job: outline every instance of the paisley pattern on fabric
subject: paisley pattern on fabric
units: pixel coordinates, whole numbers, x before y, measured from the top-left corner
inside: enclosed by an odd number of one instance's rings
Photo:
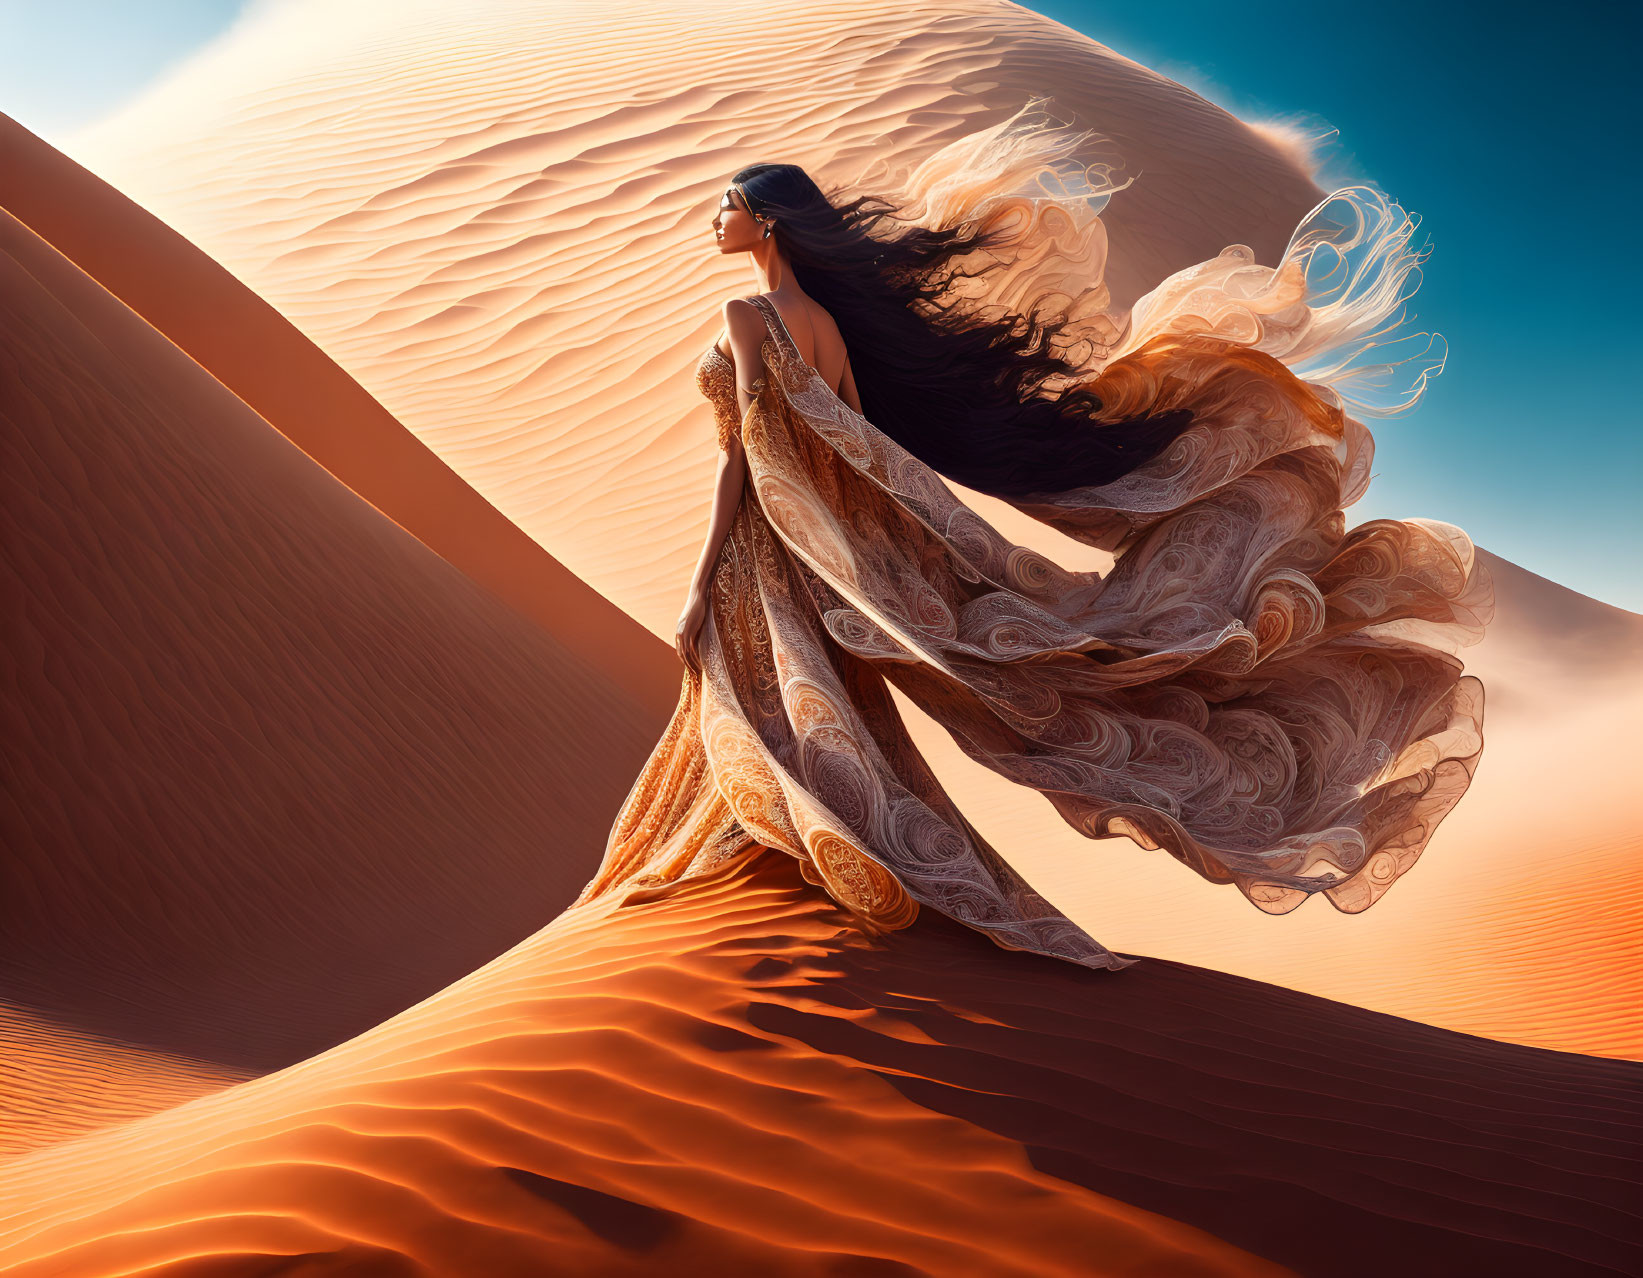
[[[924,903],[1000,943],[1106,969],[1129,966],[1049,905],[964,819],[912,743],[885,683],[893,682],[987,768],[1043,794],[1073,828],[1092,838],[1123,834],[1280,914],[1319,892],[1346,913],[1365,910],[1411,867],[1470,782],[1482,749],[1482,686],[1453,653],[1480,636],[1493,604],[1489,581],[1461,530],[1432,520],[1373,520],[1348,531],[1343,510],[1366,486],[1373,443],[1330,379],[1351,385],[1364,366],[1336,356],[1374,345],[1368,304],[1317,305],[1300,269],[1319,240],[1299,234],[1279,268],[1257,267],[1236,253],[1170,278],[1134,308],[1131,328],[1089,379],[1111,420],[1185,405],[1197,422],[1170,450],[1116,483],[1013,503],[1071,536],[1116,552],[1109,572],[1073,572],[1000,534],[929,469],[842,402],[803,359],[772,303],[756,297],[769,329],[756,399],[739,418],[732,364],[712,348],[698,366],[698,385],[713,403],[722,442],[739,432],[749,468],[743,498],[714,570],[699,678],[686,669],[677,711],[617,817],[602,866],[576,903],[649,895],[773,848],[800,859],[805,876],[874,927],[906,927]],[[1358,187],[1350,190],[1380,246],[1402,233]],[[1384,307],[1386,277],[1409,259],[1382,252],[1378,275],[1362,281]]]
[[[696,387],[709,402],[714,412],[717,443],[721,450],[727,449],[731,439],[739,435],[739,416],[735,386],[735,370],[733,362],[724,356],[716,344],[710,346],[699,360],[696,371]]]

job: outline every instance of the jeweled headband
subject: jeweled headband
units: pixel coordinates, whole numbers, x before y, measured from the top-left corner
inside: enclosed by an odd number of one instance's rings
[[[746,210],[758,220],[766,226],[766,235],[768,235],[773,224],[771,219],[755,211],[753,202],[743,184],[733,180],[729,185],[741,195]]]

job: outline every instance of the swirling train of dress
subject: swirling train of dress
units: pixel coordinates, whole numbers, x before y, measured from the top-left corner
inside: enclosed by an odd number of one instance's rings
[[[1196,422],[1168,451],[1114,483],[1012,502],[1065,534],[1116,553],[1106,573],[1072,571],[1004,537],[936,474],[842,402],[803,359],[772,303],[756,298],[769,328],[755,401],[739,414],[731,364],[711,348],[698,366],[698,386],[713,404],[722,439],[739,430],[748,464],[745,491],[712,575],[700,677],[686,669],[676,711],[615,819],[602,865],[573,907],[640,901],[772,851],[798,857],[803,874],[872,926],[903,928],[927,904],[998,942],[1100,968],[1129,966],[1050,905],[968,823],[908,737],[886,680],[946,728],[968,756],[1042,795],[1085,836],[1128,835],[1279,914],[1320,892],[1343,912],[1363,911],[1411,866],[1470,782],[1482,749],[1482,688],[1454,652],[1480,635],[1492,605],[1489,580],[1460,529],[1431,520],[1374,520],[1348,530],[1343,511],[1369,482],[1370,432],[1347,411],[1385,388],[1386,320],[1413,261],[1403,212],[1369,187],[1337,191],[1302,224],[1278,268],[1259,267],[1243,245],[1171,277],[1138,302],[1090,378],[1109,421],[1187,406]],[[1332,282],[1327,300],[1308,275],[1326,250],[1331,256]]]

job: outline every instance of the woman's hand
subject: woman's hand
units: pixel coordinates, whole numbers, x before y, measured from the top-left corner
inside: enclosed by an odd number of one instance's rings
[[[689,668],[700,677],[701,671],[698,641],[701,629],[706,617],[707,605],[705,597],[699,587],[693,587],[689,594],[676,631],[676,647],[682,659]]]

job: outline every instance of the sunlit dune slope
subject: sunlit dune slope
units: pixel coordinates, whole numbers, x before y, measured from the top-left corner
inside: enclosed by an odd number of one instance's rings
[[[776,10],[758,0],[616,0],[607,4],[292,2],[262,8],[115,118],[64,142],[69,153],[183,234],[279,310],[495,506],[583,580],[670,642],[685,581],[701,545],[714,452],[711,416],[691,385],[690,366],[719,329],[722,300],[751,290],[747,259],[718,256],[710,224],[728,175],[755,160],[801,162],[826,187],[853,180],[880,155],[909,163],[1049,92],[1058,117],[1101,130],[1133,183],[1107,206],[1113,302],[1125,306],[1168,273],[1242,242],[1271,263],[1321,192],[1290,148],[1163,77],[1055,22],[1004,0],[958,0],[935,13],[865,0],[797,0]]]
[[[36,1013],[12,1003],[0,1002],[0,1159],[103,1127],[115,1125],[257,1075],[254,1069],[226,1066],[140,1047],[127,1042],[82,1032],[47,1014]]]
[[[0,963],[13,1111],[56,1110],[58,1135],[194,1090],[297,1061],[374,1025],[501,952],[563,908],[591,872],[610,819],[660,728],[651,712],[337,482],[171,344],[16,220],[0,214],[0,375],[8,676],[3,745],[8,787],[0,887]],[[9,1125],[7,1142],[44,1136],[51,1122]],[[585,860],[567,864],[561,848],[584,849]]]
[[[943,919],[869,942],[782,857],[769,857],[736,877],[621,912],[566,916],[455,985],[342,1046],[275,1074],[21,1159],[0,1171],[0,1200],[11,1204],[0,1260],[9,1276],[271,1272],[282,1258],[305,1257],[310,1271],[515,1276],[560,1273],[1167,1275],[1303,1273],[1384,1277],[1417,1256],[1427,1274],[1625,1274],[1643,1259],[1628,1183],[1638,1172],[1638,1066],[1493,1043],[1161,960],[1114,976],[1023,953],[1005,962],[988,940]]]

